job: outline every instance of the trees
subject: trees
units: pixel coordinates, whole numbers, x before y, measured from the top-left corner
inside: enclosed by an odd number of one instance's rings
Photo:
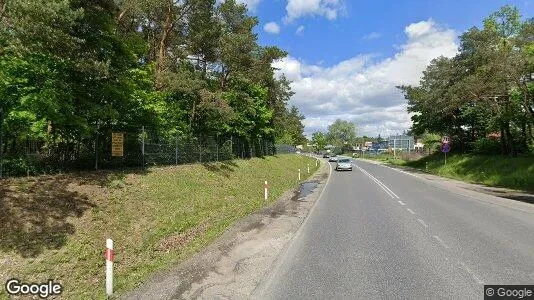
[[[328,137],[331,144],[342,149],[342,150],[346,150],[351,151],[352,147],[356,140],[356,127],[354,123],[345,120],[337,119],[335,122],[328,126]]]
[[[326,134],[322,132],[316,132],[312,134],[312,143],[316,146],[318,151],[324,150],[328,143],[328,138]]]
[[[277,79],[271,66],[274,60],[284,57],[287,53],[275,47],[258,45],[254,28],[258,23],[257,18],[249,15],[245,7],[234,0],[228,0],[219,4],[214,0],[97,0],[93,1],[71,0],[42,0],[34,1],[10,0],[0,2],[0,102],[5,117],[1,125],[4,135],[1,147],[15,154],[18,146],[28,137],[48,146],[76,142],[95,135],[98,130],[138,130],[143,125],[152,127],[162,137],[174,136],[179,132],[182,136],[236,134],[249,141],[261,138],[274,140],[286,135],[296,144],[304,140],[302,123],[303,117],[296,108],[288,108],[287,103],[292,94],[288,81],[284,78]]]
[[[427,131],[434,133],[451,135],[462,151],[469,150],[475,141],[495,132],[500,136],[501,154],[515,154],[527,151],[528,144],[533,142],[532,125],[534,121],[532,94],[534,87],[531,79],[533,54],[531,50],[534,44],[533,39],[534,33],[532,20],[521,21],[519,11],[511,6],[505,6],[485,19],[483,29],[473,27],[460,36],[460,52],[453,58],[440,57],[432,61],[425,71],[419,86],[399,86],[408,101],[408,111],[413,113],[413,130],[417,135]]]

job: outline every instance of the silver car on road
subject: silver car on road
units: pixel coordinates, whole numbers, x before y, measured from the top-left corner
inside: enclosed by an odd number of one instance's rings
[[[352,163],[350,159],[346,158],[341,158],[337,161],[335,169],[338,171],[345,170],[353,171],[352,170]]]

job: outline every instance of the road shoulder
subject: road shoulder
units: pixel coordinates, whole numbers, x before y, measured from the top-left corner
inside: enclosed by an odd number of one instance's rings
[[[279,255],[296,234],[318,199],[327,182],[329,175],[329,165],[326,161],[322,160],[321,166],[315,174],[302,185],[287,192],[273,204],[236,222],[220,237],[212,244],[196,255],[170,270],[157,273],[151,277],[135,290],[125,295],[122,299],[161,299],[232,298],[248,298],[261,281],[264,275],[268,273]]]
[[[356,161],[360,160],[365,162],[383,166],[403,173],[407,175],[411,175],[437,187],[445,189],[452,192],[478,200],[483,199],[491,204],[510,208],[530,213],[534,213],[534,195],[527,192],[504,188],[487,186],[444,177],[424,172],[418,169],[402,166],[398,166],[379,161],[358,158]],[[486,197],[480,197],[482,193]]]

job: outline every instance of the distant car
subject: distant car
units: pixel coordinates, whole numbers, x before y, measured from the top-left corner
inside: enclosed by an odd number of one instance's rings
[[[353,171],[352,170],[352,164],[349,158],[342,158],[338,160],[337,161],[335,169],[338,171],[345,170]]]
[[[324,153],[326,154],[323,154],[323,158],[330,158],[330,155],[328,153]]]
[[[336,162],[338,161],[338,157],[336,155],[332,155],[331,157],[330,155],[329,162]]]

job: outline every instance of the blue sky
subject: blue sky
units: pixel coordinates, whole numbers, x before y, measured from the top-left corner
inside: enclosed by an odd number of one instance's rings
[[[505,4],[517,6],[524,17],[534,17],[534,0],[505,1],[501,0],[466,0],[460,1],[408,0],[386,1],[382,0],[364,1],[332,0],[238,0],[247,4],[252,14],[258,16],[260,23],[256,30],[260,45],[275,45],[287,51],[290,56],[274,65],[293,81],[292,87],[295,92],[290,104],[298,106],[305,116],[306,134],[324,129],[337,118],[347,119],[356,123],[360,135],[387,135],[408,129],[411,124],[410,117],[406,111],[406,102],[394,86],[400,84],[417,84],[422,72],[431,59],[441,55],[453,57],[458,46],[457,36],[472,26],[480,27],[484,18]]]

